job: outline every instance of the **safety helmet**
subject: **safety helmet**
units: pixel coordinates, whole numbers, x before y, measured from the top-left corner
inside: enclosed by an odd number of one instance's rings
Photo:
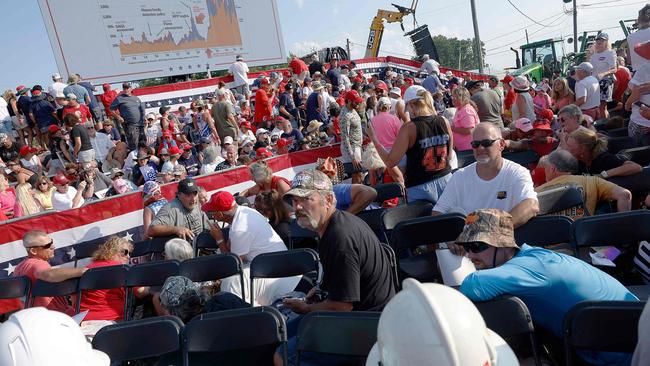
[[[367,359],[366,366],[430,365],[453,366],[465,366],[469,365],[484,366],[520,365],[514,353],[503,339],[486,327],[485,323],[479,312],[472,302],[458,291],[449,287],[432,283],[422,284],[412,279],[406,279],[403,284],[403,289],[386,306],[379,319],[377,342],[373,347]]]
[[[0,325],[0,365],[9,366],[63,365],[70,366],[106,366],[110,365],[110,359],[105,353],[93,349],[86,339],[79,326],[73,319],[64,313],[48,310],[43,307],[24,309],[12,315],[7,321]]]

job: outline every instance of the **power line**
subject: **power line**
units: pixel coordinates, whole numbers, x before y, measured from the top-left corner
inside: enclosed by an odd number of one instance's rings
[[[484,41],[485,43],[513,34],[513,33],[527,28],[531,26],[532,25],[527,25],[515,30],[510,30],[506,33],[503,34]],[[550,19],[555,17],[559,15],[565,14],[565,12],[560,12],[543,19],[542,20],[542,21]]]
[[[513,7],[522,15],[528,19],[541,26],[545,27],[549,27],[549,25],[546,25],[539,22],[533,19],[519,9],[511,0],[507,0],[508,3]]]
[[[591,6],[589,4],[583,5],[577,6],[583,10],[587,10],[604,9],[609,9],[612,7],[608,6]],[[637,5],[647,3],[647,1],[639,1],[641,2],[637,2],[625,4],[621,4],[617,5],[618,7],[627,6]]]
[[[486,50],[486,52],[493,51],[504,47],[508,47],[515,43],[519,42],[526,39],[526,37],[523,37],[506,44],[490,48],[491,49]],[[534,32],[529,34],[530,35],[534,34],[541,30],[541,29],[557,27],[559,25],[553,25],[556,21],[560,20],[564,14],[565,13],[561,14],[552,21],[551,20],[550,25],[542,27]]]

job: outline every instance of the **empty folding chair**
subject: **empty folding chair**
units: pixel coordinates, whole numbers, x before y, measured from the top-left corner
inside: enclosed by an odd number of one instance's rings
[[[130,310],[132,306],[133,294],[133,288],[145,286],[162,286],[167,278],[171,276],[175,276],[179,274],[180,266],[179,262],[174,260],[170,260],[166,261],[159,261],[147,262],[130,267],[127,273],[125,286],[126,288],[125,321],[131,319],[131,314]]]
[[[575,221],[572,227],[572,231],[574,255],[578,256],[581,249],[593,246],[614,245],[634,244],[644,240],[650,240],[650,211],[644,210],[636,210],[634,211],[606,214],[587,217],[582,218]]]
[[[573,365],[577,357],[574,352],[577,350],[587,350],[603,352],[609,352],[630,353],[634,352],[638,338],[638,322],[646,302],[620,301],[585,301],[577,304],[566,314],[564,321],[564,334],[565,356],[566,365]]]
[[[523,337],[529,338],[531,350],[537,366],[541,366],[541,361],[538,354],[538,348],[531,316],[527,307],[523,301],[516,297],[505,297],[496,300],[474,303],[485,321],[487,327],[499,335],[513,347],[518,344],[516,341]]]
[[[384,251],[388,257],[390,262],[391,269],[393,280],[395,287],[398,291],[401,287],[400,287],[398,271],[397,260],[396,255],[394,251],[388,244],[384,243],[380,243]]]
[[[404,205],[388,209],[383,212],[381,217],[383,237],[383,242],[390,244],[390,234],[397,224],[403,221],[417,217],[430,216],[433,206],[431,203],[425,202],[417,202],[412,204]]]
[[[628,149],[625,149],[618,152],[618,155],[624,155],[629,158],[629,160],[633,161],[642,166],[646,166],[650,165],[650,146],[645,146],[641,147]]]
[[[559,215],[568,216],[574,219],[590,215],[590,214],[584,204],[582,189],[574,185],[567,185],[553,188],[538,193],[539,211],[538,215]]]
[[[534,151],[530,150],[515,152],[507,153],[503,153],[503,158],[507,159],[514,162],[527,168],[532,164],[537,163],[540,157]]]
[[[281,278],[314,273],[318,274],[319,268],[319,259],[317,251],[307,248],[301,248],[288,251],[284,251],[260,254],[253,259],[250,265],[250,303],[255,305],[254,298],[254,278]]]
[[[462,231],[465,224],[465,218],[462,214],[453,213],[441,215],[421,217],[403,221],[396,225],[391,236],[391,245],[397,254],[398,260],[398,267],[402,275],[400,280],[405,277],[412,277],[422,282],[431,282],[440,279],[439,272],[437,268],[437,258],[435,252],[427,252],[415,255],[412,250],[419,246],[455,241]]]
[[[202,360],[215,365],[273,365],[273,355],[278,347],[283,346],[283,362],[286,366],[287,351],[286,346],[286,327],[283,316],[275,309],[270,307],[254,307],[250,308],[223,311],[199,315],[186,324],[182,334],[184,365],[203,364]]]
[[[115,265],[113,266],[97,267],[88,269],[81,277],[79,280],[78,297],[77,296],[76,312],[79,313],[83,296],[86,291],[116,289],[122,289],[125,287],[127,274],[129,266],[125,265]]]
[[[300,322],[297,337],[296,365],[300,365],[300,357],[302,352],[309,352],[343,356],[347,356],[352,358],[365,359],[377,340],[377,331],[380,312],[323,312],[307,313]]]
[[[298,246],[302,248],[303,247],[311,247],[316,248],[318,244],[319,240],[318,234],[316,232],[303,228],[298,225],[295,219],[290,222],[290,244],[289,249],[294,249]]]
[[[514,233],[516,243],[520,245],[525,244],[544,247],[549,245],[566,244],[571,244],[571,233],[573,220],[565,216],[536,216],[531,219],[525,224],[515,229]]]
[[[78,260],[84,259],[91,258],[103,242],[99,240],[94,242],[85,243],[74,245],[74,250],[75,254],[74,259],[74,266],[77,267]]]
[[[215,250],[219,248],[217,244],[215,239],[214,239],[209,231],[204,231],[195,237],[193,244],[195,257],[198,256],[201,249],[210,249]]]
[[[183,324],[181,320],[172,316],[160,316],[158,317],[150,318],[118,323],[101,328],[96,334],[92,341],[93,348],[101,351],[107,354],[113,364],[120,364],[126,361],[133,361],[162,356],[181,352],[180,334]]]
[[[358,213],[357,212],[357,216],[363,220],[366,223],[379,239],[380,241],[384,241],[384,237],[382,233],[382,217],[383,212],[387,209],[383,208],[376,209],[364,210]]]
[[[20,276],[18,277],[8,277],[0,279],[0,299],[10,301],[13,299],[15,303],[11,302],[16,306],[20,306],[20,299],[24,300],[24,307],[27,307],[28,298],[31,287],[31,282],[29,278],[25,276]]]
[[[76,294],[78,290],[79,280],[77,277],[60,282],[49,282],[41,280],[36,281],[32,289],[29,300],[29,307],[34,306],[35,300],[40,297],[53,297],[66,296]]]
[[[243,276],[243,268],[241,260],[238,256],[232,253],[225,253],[223,254],[203,256],[183,261],[180,265],[179,274],[195,282],[213,281],[236,275],[239,276],[242,295],[242,300],[245,300],[245,292]]]

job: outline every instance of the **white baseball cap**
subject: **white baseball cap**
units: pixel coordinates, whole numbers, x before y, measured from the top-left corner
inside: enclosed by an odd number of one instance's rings
[[[408,88],[405,92],[403,98],[405,103],[407,103],[413,100],[419,99],[423,97],[419,96],[418,95],[419,92],[423,91],[427,92],[425,88],[419,85],[413,85]]]
[[[53,73],[52,75],[52,79],[56,80],[61,79],[62,79],[61,75],[58,73]]]
[[[224,137],[223,142],[224,146],[226,144],[232,144],[234,141],[232,137],[230,136],[226,136],[227,137]]]
[[[397,87],[394,87],[390,89],[389,93],[391,94],[395,94],[399,96],[401,96],[401,89]]]

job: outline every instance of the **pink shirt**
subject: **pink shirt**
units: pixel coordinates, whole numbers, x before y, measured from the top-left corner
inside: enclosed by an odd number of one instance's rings
[[[13,189],[7,189],[3,192],[0,192],[0,207],[5,214],[9,217],[13,216],[8,214],[13,211],[15,207],[16,203],[16,197]]]
[[[36,258],[26,258],[14,269],[13,276],[26,276],[31,279],[32,285],[34,285],[39,274],[44,271],[49,270],[51,267],[47,261]],[[33,306],[43,306],[50,310],[60,311],[69,315],[74,315],[74,310],[68,303],[65,297],[36,297]]]
[[[553,107],[558,111],[565,107],[566,106],[573,103],[573,98],[570,94],[566,96],[557,100],[553,100]]]
[[[453,126],[463,128],[474,128],[480,121],[477,113],[470,104],[467,104],[457,109],[457,110],[453,120]],[[457,151],[462,151],[471,150],[471,144],[472,138],[471,133],[467,135],[463,135],[453,131],[454,146]]]
[[[378,142],[386,149],[391,149],[395,141],[402,123],[396,116],[391,114],[388,112],[380,112],[372,118],[371,122],[375,132]]]

